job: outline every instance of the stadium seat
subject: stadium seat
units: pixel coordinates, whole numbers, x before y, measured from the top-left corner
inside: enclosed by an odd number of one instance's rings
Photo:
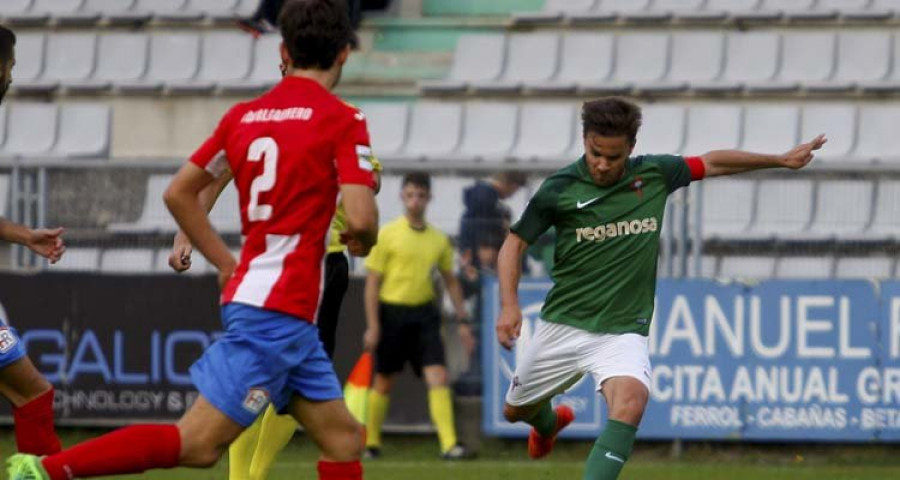
[[[665,9],[655,9],[651,7],[656,0],[601,0],[599,6],[594,8],[602,13],[613,13],[628,22],[661,22],[669,19],[672,15]]]
[[[671,45],[671,40],[669,35],[662,33],[645,33],[627,33],[619,35],[616,40],[614,65],[613,74],[611,80],[606,82],[594,82],[586,81],[579,86],[584,93],[624,93],[629,91],[637,84],[643,85],[661,81],[665,76],[668,69]]]
[[[744,131],[740,149],[756,152],[781,152],[789,150],[798,144],[798,137],[800,130],[800,115],[799,108],[795,106],[767,105],[752,105],[745,108],[744,113]]]
[[[248,92],[270,88],[281,80],[281,73],[278,67],[281,63],[279,46],[281,42],[281,35],[269,34],[258,38],[253,47],[252,63],[253,67],[248,78],[243,80],[219,82],[219,87],[226,92]]]
[[[252,64],[253,40],[251,36],[244,32],[211,32],[203,35],[199,71],[195,79],[184,81],[168,82],[168,89],[173,93],[185,93],[189,94],[208,93],[212,91],[218,83],[236,83],[245,81],[250,73]]]
[[[404,214],[404,209],[403,204],[400,199],[402,176],[396,175],[384,175],[382,178],[382,184],[381,189],[376,198],[379,214],[379,223],[383,226],[398,217]]]
[[[557,34],[549,33],[524,33],[511,35],[508,40],[508,52],[504,70],[498,80],[478,81],[471,82],[472,89],[478,93],[514,93],[520,91],[526,82],[546,82],[556,74],[560,55],[560,39]]]
[[[590,12],[598,0],[547,0],[544,4],[542,12],[536,12],[518,13],[513,16],[513,22],[520,24],[554,22],[562,20],[566,15],[579,12],[583,13]]]
[[[235,9],[238,5],[238,0],[189,0],[188,5],[189,10],[203,14],[209,17],[218,18],[228,16],[233,16]]]
[[[702,231],[704,239],[730,239],[739,240],[741,236],[749,227],[752,219],[755,200],[754,193],[756,186],[756,182],[752,180],[734,178],[706,179],[700,184],[703,190],[702,211]]]
[[[460,220],[464,209],[463,198],[463,189],[471,184],[471,179],[467,178],[451,176],[434,176],[432,180],[432,192],[433,200],[430,204],[427,214],[428,222],[443,232],[453,237],[458,236]]]
[[[46,65],[42,77],[43,81],[56,85],[67,85],[71,83],[84,83],[91,77],[95,70],[97,49],[97,36],[90,33],[56,33],[48,36],[47,47]]]
[[[462,105],[454,103],[444,103],[420,101],[413,105],[409,126],[409,139],[404,150],[399,156],[408,160],[423,160],[427,157],[438,158],[446,156],[455,151],[459,144],[462,129],[463,115]]]
[[[60,261],[55,264],[49,266],[50,271],[97,271],[100,263],[100,252],[98,248],[75,247],[69,247]]]
[[[660,81],[645,83],[639,83],[636,87],[639,91],[656,92],[667,92],[684,91],[692,84],[697,82],[706,83],[715,81],[721,74],[723,69],[725,44],[724,35],[718,32],[680,32],[673,34],[672,39],[671,65],[664,81]]]
[[[845,257],[841,256],[837,258],[835,270],[835,277],[839,279],[886,279],[892,277],[892,268],[895,260],[891,257],[885,256],[861,257]]]
[[[765,179],[760,182],[756,196],[755,219],[749,231],[742,236],[748,239],[765,240],[775,238],[795,238],[807,229],[811,219],[813,204],[813,182],[809,180],[775,180]]]
[[[515,140],[518,121],[518,105],[514,103],[472,102],[466,105],[460,148],[448,158],[463,161],[481,161],[495,163],[499,163],[508,159]]]
[[[875,210],[872,222],[866,232],[868,237],[874,240],[883,239],[888,239],[896,241],[900,238],[900,181],[894,180],[884,180],[878,183],[877,195],[874,208]]]
[[[137,221],[128,223],[129,222],[112,223],[108,225],[108,230],[115,232],[133,232],[137,233],[144,232],[175,232],[177,228],[176,223],[167,210],[162,199],[162,195],[172,179],[172,175],[162,174],[149,175],[141,214]]]
[[[219,196],[212,210],[209,214],[209,218],[212,225],[219,233],[239,233],[241,230],[241,213],[237,190],[231,181]]]
[[[860,108],[858,134],[856,146],[851,158],[861,162],[872,161],[887,163],[900,161],[900,137],[897,133],[896,126],[900,124],[900,110],[895,106],[886,105],[870,106],[866,105]]]
[[[84,6],[85,0],[35,0],[27,16],[39,19],[51,18],[61,24],[92,24],[97,22],[101,16],[97,13],[84,10]]]
[[[808,141],[820,134],[825,133],[828,138],[827,146],[815,153],[816,158],[815,162],[822,161],[827,163],[845,159],[850,155],[855,143],[857,132],[857,108],[854,104],[826,103],[812,104],[804,106],[802,112],[802,121],[800,141]]]
[[[863,238],[863,232],[868,225],[872,216],[872,206],[874,198],[874,188],[871,182],[864,180],[827,180],[819,182],[816,195],[815,217],[808,232],[804,233],[804,237],[820,239],[858,239]]]
[[[747,86],[751,90],[762,92],[792,92],[807,84],[819,84],[830,79],[834,71],[836,44],[836,35],[832,32],[792,32],[784,35],[784,39],[780,56],[780,69],[774,81],[766,83],[757,83]]]
[[[889,19],[895,15],[900,9],[900,3],[896,0],[872,0],[855,9],[843,11],[842,16],[849,20],[868,20],[881,21]]]
[[[67,81],[66,86],[70,91],[99,92],[121,83],[137,83],[144,75],[147,68],[149,48],[149,36],[142,34],[120,33],[108,33],[99,35],[96,59],[96,67],[91,78],[81,81]]]
[[[885,80],[890,71],[892,50],[895,39],[886,31],[858,31],[856,32],[843,32],[838,34],[836,71],[832,79],[822,82],[811,82],[806,84],[806,90],[813,92],[827,92],[848,91],[854,89],[860,83],[877,83]]]
[[[2,148],[6,141],[7,135],[7,127],[8,123],[7,120],[8,110],[5,104],[0,107],[0,152],[2,152]]]
[[[791,256],[780,258],[776,264],[775,277],[781,279],[827,279],[832,277],[834,265],[834,261],[832,257],[828,256]]]
[[[424,93],[459,93],[465,91],[471,82],[486,82],[493,81],[499,78],[505,64],[507,41],[506,36],[493,34],[474,34],[461,36],[458,41],[455,52],[452,66],[448,78],[444,80],[423,82],[419,85]]]
[[[686,112],[684,107],[676,105],[654,104],[642,107],[643,121],[639,132],[634,152],[636,154],[660,154],[677,153],[681,152],[684,145],[686,126]],[[579,134],[582,129],[578,128]]]
[[[604,34],[577,32],[570,32],[562,38],[561,58],[559,64],[559,72],[552,80],[545,82],[528,82],[527,88],[536,92],[553,93],[574,93],[578,83],[597,84],[602,84],[611,76],[613,68],[615,37],[611,34]]]
[[[200,38],[198,34],[169,32],[151,35],[148,69],[143,79],[137,82],[121,82],[118,86],[123,92],[137,93],[158,92],[168,83],[182,82],[191,80],[197,75],[200,53]]]
[[[818,0],[763,0],[760,10],[778,12],[784,17],[793,21],[807,21],[814,20],[818,21],[827,20],[833,20],[837,18],[838,14],[837,9],[819,8],[819,4]]]
[[[708,0],[660,0],[654,3],[653,9],[668,9],[676,19],[684,21],[700,21],[704,22],[721,21],[727,19],[727,13],[723,10],[717,9],[715,5],[710,6]]]
[[[101,104],[66,104],[61,107],[59,119],[59,136],[52,153],[57,156],[70,157],[84,157],[104,159],[108,157],[111,139],[111,109],[109,105]]]
[[[771,278],[774,274],[775,266],[775,258],[767,256],[724,256],[720,259],[718,277],[754,280],[759,280]]]
[[[137,0],[86,0],[81,10],[88,14],[97,14],[102,17],[106,17],[117,14],[122,14],[131,11],[136,1]]]
[[[407,133],[409,122],[409,106],[406,102],[388,103],[382,102],[378,103],[361,104],[359,106],[366,116],[371,142],[375,155],[380,158],[393,158],[402,151],[407,139]]]
[[[0,3],[0,16],[6,21],[12,20],[18,15],[26,14],[32,6],[33,0],[5,0]]]
[[[566,153],[569,149],[573,133],[574,124],[573,105],[569,103],[525,103],[521,107],[517,140],[510,156],[519,161],[543,160],[552,161],[568,160]]]
[[[166,22],[181,22],[198,21],[204,18],[202,14],[188,8],[188,0],[137,0],[134,11],[141,14],[145,13]]]
[[[726,148],[735,148],[739,145],[741,137],[743,117],[741,107],[734,105],[706,105],[688,108],[687,130],[684,147],[682,151],[685,155],[700,155],[710,150]]]
[[[890,72],[884,79],[878,80],[863,81],[859,82],[859,86],[863,92],[871,92],[880,93],[900,91],[900,35],[894,34],[893,39],[892,48],[893,54],[888,62],[891,65]]]
[[[44,70],[46,49],[46,36],[41,33],[23,32],[16,35],[16,62],[13,88],[20,91],[39,90],[48,90],[53,86],[41,82],[40,78]]]
[[[7,133],[7,139],[2,152],[7,156],[38,156],[48,154],[56,143],[58,122],[58,110],[56,105],[35,103],[15,103],[10,106]],[[35,128],[38,124],[41,128]]]
[[[778,62],[782,39],[779,33],[755,31],[753,32],[732,32],[727,35],[726,40],[725,66],[722,76],[713,82],[694,82],[692,89],[696,91],[709,93],[736,92],[748,86],[765,85],[772,81],[778,71]]]
[[[153,272],[153,263],[154,251],[150,249],[140,248],[122,248],[120,249],[114,249],[104,250],[100,257],[100,271],[104,273],[125,273],[144,274]]]
[[[95,3],[95,8],[104,13],[104,17],[112,24],[127,23],[142,23],[151,20],[153,13],[145,9],[143,5],[136,0],[124,0],[120,2],[113,0],[89,0]]]

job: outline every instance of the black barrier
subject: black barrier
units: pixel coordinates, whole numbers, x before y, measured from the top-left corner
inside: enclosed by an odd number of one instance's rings
[[[117,426],[138,421],[165,421],[177,419],[197,396],[188,376],[188,368],[221,331],[216,280],[211,276],[197,277],[173,275],[134,276],[46,273],[31,275],[4,273],[0,275],[0,303],[10,324],[17,329],[35,366],[56,386],[55,408],[59,425]],[[352,278],[339,325],[335,366],[341,378],[345,378],[361,352],[361,340],[365,325],[362,300],[363,280]],[[429,424],[424,386],[406,373],[397,380],[388,425],[405,430]],[[0,401],[0,420],[11,422],[9,405]]]

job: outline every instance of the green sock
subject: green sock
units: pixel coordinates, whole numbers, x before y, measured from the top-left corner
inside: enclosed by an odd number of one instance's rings
[[[541,436],[549,436],[553,434],[556,428],[557,416],[555,411],[551,406],[549,401],[544,403],[533,417],[525,422],[534,427]]]
[[[583,480],[615,480],[624,466],[631,453],[637,430],[637,427],[614,420],[608,420],[605,428],[596,442],[588,458]]]

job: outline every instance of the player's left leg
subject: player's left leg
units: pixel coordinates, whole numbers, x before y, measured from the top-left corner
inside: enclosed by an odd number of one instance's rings
[[[608,418],[605,428],[595,443],[587,461],[584,480],[615,480],[631,454],[637,430],[649,399],[650,389],[650,365],[647,338],[636,334],[610,335],[590,334],[598,337],[595,341],[597,347],[590,356],[584,359],[597,381],[598,388],[606,399],[608,410]]]
[[[0,393],[12,403],[16,440],[18,452],[37,455],[46,455],[61,451],[61,445],[55,431],[53,407],[54,391],[52,386],[37,370],[26,354],[23,346],[14,329],[7,326],[0,320]]]

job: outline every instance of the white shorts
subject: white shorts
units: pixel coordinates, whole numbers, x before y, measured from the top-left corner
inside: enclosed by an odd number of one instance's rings
[[[548,322],[537,319],[535,331],[523,353],[519,354],[513,381],[506,396],[506,403],[513,406],[533,405],[563,392],[573,385],[585,374],[590,373],[596,382],[598,393],[602,388],[603,381],[613,377],[626,376],[640,380],[650,391],[651,371],[647,337],[637,334],[613,334],[593,333],[566,325]]]

